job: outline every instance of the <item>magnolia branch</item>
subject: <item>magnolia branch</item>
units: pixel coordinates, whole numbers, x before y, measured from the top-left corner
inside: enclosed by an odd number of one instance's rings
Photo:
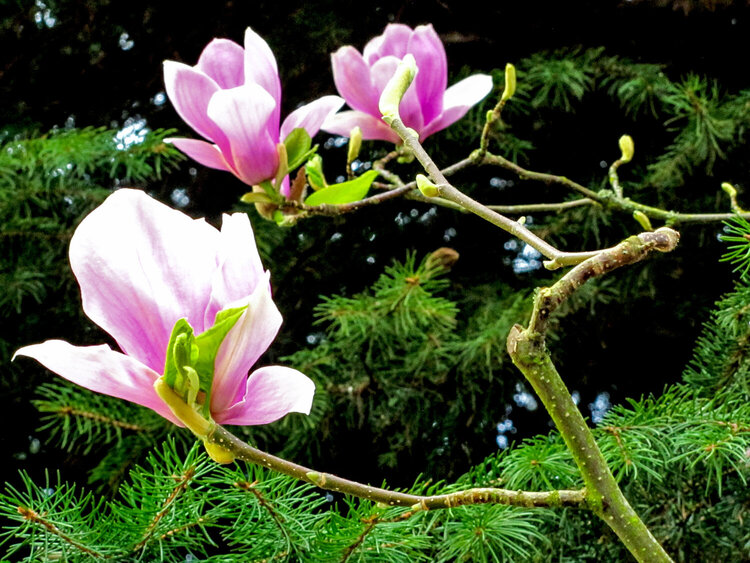
[[[390,120],[390,126],[402,139],[404,143],[412,152],[436,185],[437,191],[435,201],[438,197],[452,202],[473,213],[513,235],[537,250],[543,255],[549,259],[544,265],[549,269],[554,269],[565,266],[578,264],[599,252],[561,252],[551,245],[536,235],[520,223],[512,220],[472,199],[450,184],[446,177],[421,145],[415,132],[405,126],[398,116]]]
[[[589,495],[588,500],[594,511],[617,535],[639,562],[646,563],[672,561],[630,505],[620,489],[587,424],[555,367],[546,348],[546,336],[549,318],[560,305],[588,280],[642,260],[652,251],[667,252],[673,250],[679,241],[679,233],[665,227],[654,231],[632,236],[616,246],[601,252],[572,269],[550,288],[542,288],[537,292],[528,329],[517,325],[512,329],[507,340],[508,351],[514,363],[533,387],[560,432],[578,467]]]
[[[408,507],[415,511],[454,508],[460,506],[491,503],[527,507],[588,507],[588,500],[586,490],[564,490],[544,492],[519,491],[494,488],[476,488],[440,495],[423,496],[375,487],[339,477],[330,473],[320,472],[272,455],[253,447],[239,439],[224,428],[214,423],[204,438],[206,442],[219,446],[233,457],[247,462],[254,463],[314,485],[322,489],[366,499],[388,506]]]
[[[639,210],[651,219],[661,220],[670,225],[690,223],[707,223],[727,220],[739,216],[750,220],[750,212],[712,213],[689,213],[666,210],[636,202],[629,198],[622,197],[621,192],[617,192],[605,190],[596,192],[585,187],[578,183],[563,176],[558,176],[553,174],[530,171],[500,156],[478,149],[468,158],[477,165],[492,165],[501,167],[514,173],[522,180],[531,180],[540,182],[546,185],[561,185],[605,207],[631,213]]]

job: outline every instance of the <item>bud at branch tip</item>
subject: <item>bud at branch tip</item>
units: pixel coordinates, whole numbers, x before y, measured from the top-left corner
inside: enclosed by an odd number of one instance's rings
[[[357,158],[361,149],[362,139],[362,132],[360,126],[355,126],[351,131],[349,136],[349,140],[347,158],[347,163],[350,164]]]
[[[390,125],[393,120],[399,118],[399,106],[402,98],[412,82],[417,72],[416,60],[412,54],[406,54],[398,66],[394,74],[385,86],[379,101],[379,110],[383,116],[383,120]]]
[[[632,160],[634,153],[634,143],[632,138],[628,135],[622,135],[619,140],[619,145],[621,152],[621,156],[620,160],[625,163],[629,162]]]
[[[511,98],[514,94],[516,90],[516,70],[513,64],[507,63],[505,69],[505,84],[503,93],[500,101],[506,101]]]
[[[723,182],[721,185],[722,190],[726,193],[732,198],[736,198],[737,194],[737,192],[733,185],[727,182]]]

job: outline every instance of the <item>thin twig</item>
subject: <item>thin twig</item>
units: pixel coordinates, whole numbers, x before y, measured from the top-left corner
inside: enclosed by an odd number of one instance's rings
[[[244,442],[219,425],[214,424],[205,439],[209,442],[218,445],[233,454],[235,458],[260,465],[317,486],[323,489],[367,499],[388,506],[399,506],[422,510],[453,508],[458,506],[489,503],[528,507],[587,506],[586,490],[565,490],[542,492],[519,491],[495,488],[477,488],[440,495],[423,496],[375,487],[339,477],[329,473],[319,472],[257,449]]]

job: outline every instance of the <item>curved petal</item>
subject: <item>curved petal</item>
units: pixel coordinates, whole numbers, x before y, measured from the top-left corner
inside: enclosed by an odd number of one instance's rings
[[[236,174],[231,165],[224,158],[218,146],[204,141],[184,138],[165,138],[164,142],[172,144],[184,153],[202,165],[215,169],[228,171]]]
[[[55,373],[72,382],[95,392],[127,400],[149,408],[179,426],[183,426],[156,393],[153,386],[159,374],[131,357],[112,350],[106,345],[78,347],[61,340],[50,340],[43,343],[25,347],[18,350],[14,356],[25,356],[33,358]]]
[[[373,39],[367,43],[363,51],[363,55],[368,64],[372,65],[381,58],[388,56],[393,56],[399,59],[403,58],[407,52],[406,48],[410,37],[412,33],[412,29],[408,25],[395,23],[387,25],[383,34]]]
[[[344,46],[331,55],[332,68],[335,85],[338,91],[352,109],[368,113],[375,116],[379,116],[378,104],[380,92],[372,84],[369,67],[360,53],[354,48],[350,46]]]
[[[416,76],[414,83],[424,123],[428,123],[437,117],[443,110],[443,96],[447,86],[447,58],[444,47],[432,25],[423,25],[417,27],[409,39],[407,51],[414,55],[419,71]]]
[[[368,114],[356,111],[345,111],[330,116],[320,128],[330,133],[348,137],[355,126],[359,126],[361,128],[363,139],[370,140],[380,140],[389,141],[395,143],[401,143],[400,139],[394,131],[380,119]]]
[[[244,49],[236,43],[227,39],[213,39],[204,49],[199,58],[196,68],[214,80],[220,88],[224,89],[236,87],[244,84],[245,79],[244,72]]]
[[[465,115],[470,108],[481,100],[491,91],[493,86],[492,77],[488,75],[478,74],[469,77],[457,83],[446,90],[443,102],[443,112],[439,117],[424,128],[421,137],[423,139],[432,134],[447,127]]]
[[[220,347],[216,358],[211,401],[211,410],[216,416],[241,399],[248,371],[271,344],[281,326],[282,318],[271,297],[270,289],[267,282],[260,282],[250,297],[230,305],[241,306],[249,302],[249,306],[226,336]]]
[[[278,166],[278,156],[276,146],[278,139],[271,137],[268,130],[269,122],[277,108],[276,103],[270,94],[260,86],[253,82],[239,87],[220,91],[212,97],[207,110],[208,115],[224,132],[228,138],[231,152],[231,161],[241,180],[248,184],[253,185],[274,177]]]
[[[207,110],[211,97],[221,89],[214,80],[202,72],[184,64],[172,61],[164,61],[164,80],[167,94],[179,116],[200,135],[218,145],[223,150],[228,149],[228,143],[224,132],[207,116]]]
[[[310,103],[300,107],[288,115],[281,126],[280,139],[284,140],[291,131],[296,128],[304,128],[310,137],[315,137],[324,121],[332,114],[339,110],[344,105],[344,99],[337,96],[328,95],[330,96],[324,96]]]
[[[415,129],[420,135],[424,124],[422,113],[415,83],[412,83],[407,90],[402,99],[399,106],[399,112],[401,119],[406,126]],[[401,61],[392,56],[388,56],[380,59],[373,65],[371,73],[374,82],[379,92],[383,92],[387,83],[394,74],[398,66]],[[418,68],[417,75],[418,78],[420,72]]]
[[[273,121],[277,128],[280,121],[281,97],[281,84],[275,58],[268,44],[248,26],[244,35],[245,57],[244,67],[245,75],[245,83],[257,83],[270,94],[276,103],[273,113]]]
[[[204,327],[214,326],[216,312],[228,307],[232,303],[251,295],[261,282],[267,284],[267,277],[264,272],[249,219],[246,213],[235,213],[231,215],[224,215],[218,243],[218,260],[219,264],[212,281],[210,301],[205,313]]]
[[[114,337],[122,351],[159,373],[163,371],[166,350],[174,323],[185,317],[198,333],[203,331],[204,312],[208,302],[213,274],[217,267],[216,244],[219,232],[202,220],[195,220],[151,198],[140,190],[121,189],[112,194],[80,223],[70,242],[70,260],[73,271],[80,285],[84,311],[97,324]]]
[[[217,423],[239,425],[253,425],[266,424],[277,420],[290,412],[297,412],[309,414],[315,390],[315,385],[308,377],[296,370],[287,367],[277,366],[268,366],[257,370],[248,378],[244,395],[241,401],[214,417]]]

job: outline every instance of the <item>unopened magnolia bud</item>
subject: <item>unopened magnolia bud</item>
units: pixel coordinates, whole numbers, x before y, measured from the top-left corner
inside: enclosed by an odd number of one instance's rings
[[[736,198],[737,194],[737,192],[733,185],[727,182],[725,182],[721,184],[721,186],[722,190],[730,196],[730,198]]]
[[[634,143],[632,138],[628,135],[623,135],[619,140],[619,145],[621,152],[621,156],[620,160],[625,163],[629,162],[632,160],[634,153]]]
[[[394,74],[386,85],[381,95],[379,102],[379,110],[383,116],[383,120],[390,125],[393,119],[399,118],[399,107],[401,100],[415,77],[417,70],[416,60],[412,54],[406,54],[398,66]]]
[[[361,148],[362,140],[362,131],[358,125],[351,130],[349,138],[348,150],[347,157],[347,163],[351,164],[358,156]]]
[[[430,198],[435,197],[439,195],[439,188],[433,183],[425,176],[421,174],[417,174],[416,179],[417,186],[421,193],[426,197]]]
[[[502,101],[506,101],[511,98],[514,94],[516,90],[516,70],[513,64],[507,63],[505,69],[505,84],[503,93],[501,99]]]
[[[633,218],[640,224],[642,228],[648,231],[653,231],[653,228],[649,219],[643,212],[637,210],[633,212]]]
[[[429,254],[426,260],[425,266],[427,270],[433,270],[439,268],[442,270],[450,270],[459,258],[459,253],[454,249],[447,247],[442,247]]]

